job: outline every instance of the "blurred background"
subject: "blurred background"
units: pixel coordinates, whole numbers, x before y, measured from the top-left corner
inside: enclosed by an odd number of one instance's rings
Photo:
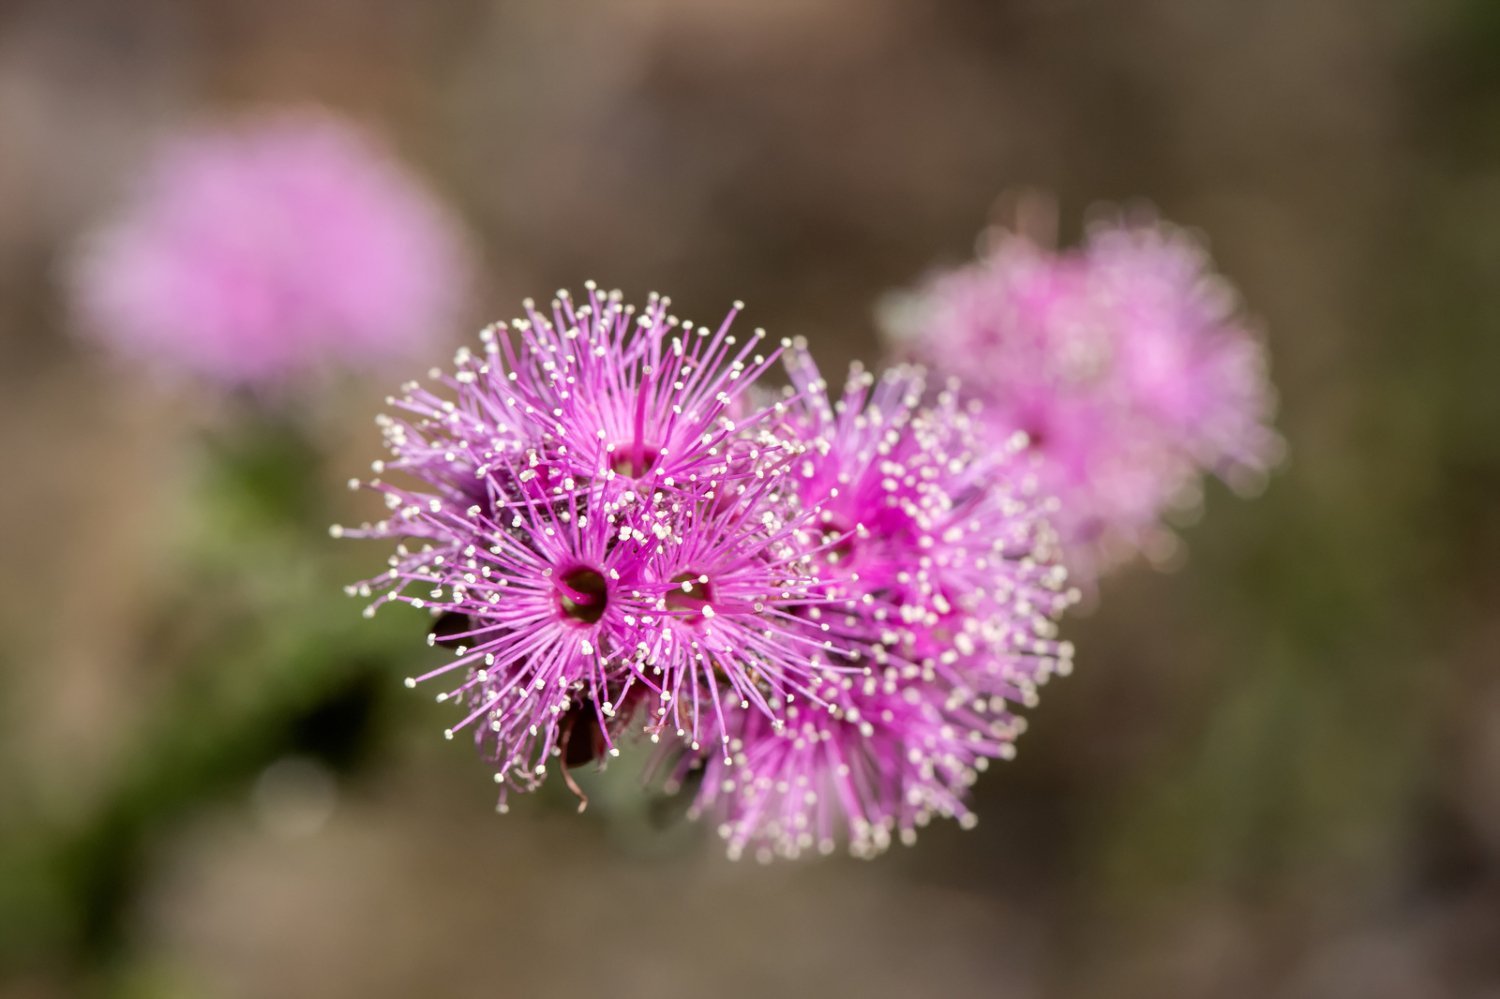
[[[0,995],[22,997],[923,995],[1033,997],[1500,997],[1500,88],[1500,6],[1486,0],[967,0],[628,0],[624,2],[11,0],[0,6],[0,643]],[[522,299],[593,278],[638,297],[660,288],[693,318],[716,316],[736,297],[775,335],[806,335],[826,366],[879,355],[872,317],[881,294],[968,256],[999,195],[1024,184],[1057,192],[1067,239],[1093,202],[1143,199],[1209,236],[1218,263],[1266,325],[1292,461],[1250,502],[1214,485],[1178,571],[1123,570],[1105,582],[1096,609],[1072,621],[1078,672],[1048,688],[1018,758],[980,781],[977,830],[941,825],[876,862],[729,863],[713,835],[637,788],[628,763],[587,781],[595,802],[581,818],[562,788],[495,816],[487,771],[466,745],[439,738],[450,712],[400,684],[427,656],[420,614],[364,620],[339,588],[382,567],[384,546],[330,540],[325,527],[373,512],[342,484],[377,456],[381,379],[346,379],[319,395],[294,431],[237,434],[218,401],[134,375],[75,336],[58,273],[81,235],[115,204],[155,142],[185,121],[242,109],[314,102],[379,130],[471,229],[482,262],[470,325],[449,331],[433,362]]]

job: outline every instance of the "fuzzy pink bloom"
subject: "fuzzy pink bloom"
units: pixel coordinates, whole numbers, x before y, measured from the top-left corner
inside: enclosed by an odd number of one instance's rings
[[[274,387],[316,369],[376,367],[420,355],[460,315],[471,268],[466,241],[449,213],[373,137],[331,114],[310,110],[272,113],[190,131],[169,141],[148,165],[117,214],[85,239],[72,265],[71,288],[80,324],[91,334],[124,355],[231,385]]]
[[[1072,646],[1058,637],[1057,620],[1077,595],[1068,586],[1023,437],[996,446],[949,385],[928,402],[922,372],[901,366],[877,378],[856,365],[841,393],[832,395],[803,343],[734,332],[739,302],[716,329],[679,320],[659,294],[638,307],[589,283],[579,300],[563,290],[546,308],[528,299],[524,316],[483,330],[480,350],[460,349],[450,374],[434,368],[428,385],[405,384],[380,422],[389,454],[366,485],[386,501],[382,519],[332,533],[397,542],[384,572],[348,590],[371,601],[367,614],[395,601],[433,612],[432,642],[453,654],[408,683],[442,682],[439,698],[463,712],[447,734],[471,738],[493,769],[501,807],[553,774],[612,757],[632,728],[658,743],[670,786],[702,773],[693,811],[713,817],[733,854],[791,855],[845,845],[870,856],[938,816],[973,825],[967,789],[991,760],[1006,758],[1042,683],[1071,669]],[[754,382],[781,358],[793,384],[777,396]]]
[[[926,405],[922,371],[898,366],[877,378],[856,364],[841,392],[834,395],[800,343],[785,355],[792,385],[779,432],[806,445],[790,466],[801,503],[816,513],[809,549],[834,612],[822,615],[838,633],[834,645],[859,652],[844,659],[845,668],[815,675],[809,697],[773,704],[772,712],[732,711],[728,717],[728,754],[706,756],[695,812],[712,816],[733,857],[748,851],[761,859],[831,851],[842,842],[857,856],[874,856],[895,841],[910,843],[933,817],[953,818],[967,828],[977,820],[967,804],[969,787],[993,759],[1009,759],[1025,722],[1013,709],[1035,705],[1040,684],[1071,669],[1072,646],[1057,638],[1056,620],[1075,598],[1055,557],[1053,539],[1022,442],[991,444],[947,387]],[[694,767],[690,760],[673,775],[680,782]]]
[[[1269,423],[1275,397],[1267,381],[1264,346],[1239,313],[1236,291],[1214,271],[1203,247],[1183,232],[1166,226],[1131,225],[1115,222],[1094,226],[1083,250],[1095,292],[1107,300],[1126,334],[1117,343],[1119,370],[1135,403],[1170,432],[1201,467],[1232,478],[1246,473],[1251,479],[1276,459],[1282,444]]]
[[[1164,513],[1197,504],[1203,472],[1218,474],[1238,488],[1249,488],[1279,458],[1281,441],[1269,424],[1274,405],[1261,338],[1240,313],[1233,289],[1213,272],[1203,247],[1186,233],[1163,223],[1110,220],[1094,225],[1081,248],[1055,252],[1018,233],[1002,232],[978,262],[934,278],[890,325],[907,352],[941,372],[962,378],[966,391],[984,402],[996,433],[1025,432],[1042,462],[1043,485],[1061,500],[1056,519],[1074,578],[1088,581],[1139,551],[1158,559],[1172,551],[1176,537],[1161,523]]]
[[[449,732],[469,734],[495,769],[502,808],[510,791],[531,791],[550,773],[614,754],[616,737],[631,723],[653,739],[681,740],[691,751],[729,754],[726,716],[745,710],[769,715],[814,692],[824,674],[858,669],[836,623],[851,601],[821,592],[816,556],[822,541],[815,506],[802,503],[788,480],[802,441],[777,436],[772,420],[783,403],[757,409],[746,402],[753,380],[779,357],[762,330],[736,334],[737,303],[716,330],[684,321],[670,312],[670,298],[652,294],[641,308],[591,284],[579,300],[562,290],[547,308],[527,299],[524,316],[483,330],[480,351],[460,349],[451,374],[433,369],[428,387],[408,382],[380,420],[390,458],[375,463],[370,488],[385,497],[387,516],[334,534],[396,540],[388,571],[350,590],[371,599],[370,613],[393,600],[432,611],[438,618],[432,641],[453,650],[452,659],[410,681],[448,683],[439,699],[463,706],[464,714]]]

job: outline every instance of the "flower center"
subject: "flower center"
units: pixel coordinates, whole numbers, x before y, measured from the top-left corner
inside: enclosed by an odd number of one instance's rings
[[[613,453],[610,468],[616,474],[630,478],[641,478],[654,467],[660,456],[659,448],[644,444],[628,443],[616,447]]]
[[[1046,450],[1050,436],[1046,427],[1040,420],[1033,420],[1023,428],[1027,436],[1029,448],[1035,450]]]
[[[673,578],[673,587],[667,594],[665,600],[668,609],[683,616],[684,620],[694,624],[702,622],[706,616],[704,611],[713,601],[713,588],[705,575],[690,573],[683,573]]]
[[[1029,449],[1039,451],[1047,449],[1053,438],[1052,416],[1042,406],[1028,406],[1020,413],[1015,421],[1018,428],[1026,433]]]
[[[855,552],[856,546],[856,536],[851,523],[846,518],[826,511],[822,519],[820,544],[824,546],[821,551],[822,558],[830,565],[840,565],[848,562]]]
[[[608,606],[608,584],[604,575],[596,570],[588,567],[576,567],[558,576],[554,585],[559,609],[564,617],[584,625],[596,624],[603,616]]]

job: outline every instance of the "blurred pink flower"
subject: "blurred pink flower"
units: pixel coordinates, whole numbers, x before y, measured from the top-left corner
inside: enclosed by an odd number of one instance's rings
[[[274,386],[319,369],[375,367],[418,356],[460,315],[471,269],[468,242],[449,212],[372,136],[328,112],[304,109],[260,114],[237,123],[209,125],[174,137],[152,159],[118,213],[85,238],[71,265],[70,283],[76,312],[83,329],[126,356],[237,386]]]
[[[936,277],[888,317],[887,328],[906,354],[961,380],[968,391],[985,403],[993,428],[1004,435],[1023,429],[1041,458],[1045,486],[1060,499],[1057,522],[1074,578],[1085,582],[1140,551],[1159,561],[1175,550],[1175,536],[1161,524],[1164,512],[1197,505],[1203,471],[1219,474],[1236,487],[1249,488],[1278,459],[1282,444],[1269,422],[1275,404],[1260,338],[1239,312],[1236,295],[1212,268],[1202,246],[1185,232],[1160,222],[1110,219],[1094,225],[1080,248],[1056,252],[1017,232],[1002,231],[976,263]]]

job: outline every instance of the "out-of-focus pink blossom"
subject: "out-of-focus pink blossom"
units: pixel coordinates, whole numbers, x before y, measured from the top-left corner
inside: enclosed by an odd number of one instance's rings
[[[1082,247],[1057,252],[1018,232],[1000,232],[977,262],[935,277],[886,324],[904,352],[943,373],[960,377],[968,392],[984,402],[992,428],[1001,436],[1024,430],[1040,459],[1044,485],[1060,499],[1056,520],[1074,577],[1086,582],[1140,551],[1158,560],[1172,551],[1176,538],[1161,522],[1166,511],[1196,504],[1203,472],[1217,473],[1238,488],[1249,487],[1278,459],[1282,444],[1269,422],[1274,406],[1261,339],[1240,312],[1234,291],[1213,270],[1204,248],[1188,234],[1161,222],[1108,219],[1091,227]]]
[[[301,109],[266,113],[189,130],[167,141],[145,167],[115,215],[85,237],[71,265],[70,287],[80,325],[91,335],[131,358],[234,386],[275,387],[317,370],[379,367],[421,355],[461,314],[471,269],[467,240],[450,214],[373,136],[329,112]]]

